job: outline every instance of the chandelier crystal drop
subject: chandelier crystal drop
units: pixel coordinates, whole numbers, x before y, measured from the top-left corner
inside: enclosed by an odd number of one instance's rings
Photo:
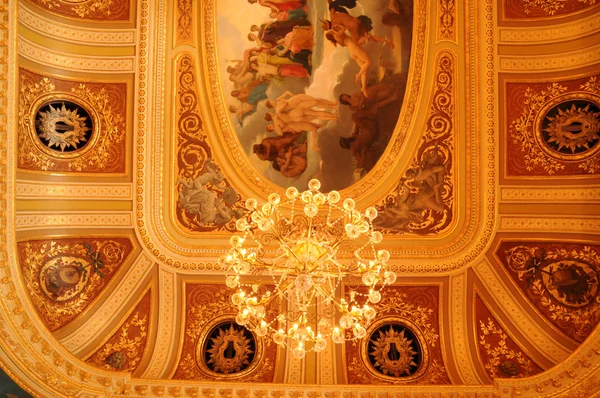
[[[380,288],[395,283],[396,275],[386,267],[390,256],[388,250],[377,250],[376,245],[382,241],[382,233],[373,230],[372,222],[377,216],[377,210],[371,206],[362,213],[355,209],[355,201],[349,197],[342,201],[339,192],[320,193],[320,181],[314,179],[309,182],[309,189],[301,193],[294,186],[287,189],[285,199],[273,192],[268,198],[268,202],[261,205],[254,199],[247,199],[246,206],[249,211],[247,217],[236,220],[236,229],[243,234],[230,237],[231,249],[218,260],[227,270],[226,285],[236,291],[230,298],[238,310],[236,322],[251,330],[258,336],[270,335],[276,344],[290,347],[295,358],[303,358],[307,351],[321,352],[326,346],[328,337],[336,343],[363,338],[369,325],[377,314],[373,306],[381,300]],[[278,301],[279,306],[269,306],[274,301]]]

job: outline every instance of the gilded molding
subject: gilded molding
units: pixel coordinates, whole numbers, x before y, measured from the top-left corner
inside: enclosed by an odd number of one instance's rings
[[[158,294],[160,311],[158,311],[158,325],[156,335],[156,341],[154,345],[150,364],[142,376],[144,378],[160,378],[165,376],[171,355],[177,351],[177,336],[175,316],[177,309],[176,295],[180,294],[176,280],[175,274],[160,267],[159,272],[159,285]]]
[[[539,44],[544,44],[568,41],[600,32],[600,19],[596,15],[592,15],[582,19],[561,24],[554,24],[551,26],[521,27],[501,27],[499,30],[499,38],[500,44],[522,44],[526,45]]]
[[[529,73],[558,71],[587,66],[600,62],[600,44],[599,44],[579,50],[548,55],[510,56],[500,56],[500,72],[525,72]]]
[[[445,40],[456,42],[456,16],[457,8],[455,0],[438,0],[438,9],[437,13],[438,15],[437,38],[438,41]]]
[[[96,340],[101,333],[105,332],[108,325],[115,316],[123,310],[123,304],[129,302],[134,295],[139,291],[142,286],[143,281],[152,270],[153,262],[147,255],[141,254],[128,270],[113,293],[102,303],[101,307],[97,309],[93,317],[83,324],[72,334],[60,340],[60,342],[67,350],[76,355],[86,348],[87,345]]]
[[[82,27],[74,27],[73,25],[65,24],[49,19],[37,14],[31,10],[26,5],[22,4],[19,8],[19,23],[37,33],[52,39],[57,39],[62,41],[93,46],[131,46],[135,45],[135,29],[97,29]]]
[[[120,56],[104,57],[86,56],[56,51],[32,42],[19,35],[18,44],[18,54],[36,63],[55,68],[59,68],[72,71],[85,72],[118,73],[134,73],[135,56]]]
[[[467,311],[468,307],[467,300],[467,272],[451,277],[450,296],[450,333],[448,338],[451,342],[452,352],[452,356],[456,362],[456,368],[461,376],[463,383],[472,385],[481,384],[482,380],[478,377],[474,367],[473,360],[474,356],[471,352],[470,347],[468,343],[469,331],[467,320]]]
[[[47,182],[38,182],[19,180],[16,185],[16,198],[29,200],[33,199],[56,200],[130,200],[133,198],[132,185],[128,183],[103,183],[100,185],[96,183],[74,183],[50,184]]]
[[[487,260],[483,260],[473,267],[476,273],[482,281],[488,291],[499,305],[509,317],[514,325],[519,325],[520,331],[529,339],[529,343],[554,363],[559,363],[563,361],[570,355],[570,351],[565,348],[547,334],[544,330],[540,329],[539,325],[526,310],[519,305],[512,294],[493,269],[492,265]]]
[[[112,212],[92,211],[57,211],[53,212],[43,211],[38,212],[30,211],[26,212],[17,212],[15,219],[15,224],[17,232],[18,231],[47,228],[51,227],[72,228],[83,228],[88,227],[103,228],[129,228],[133,227],[133,221],[131,212],[127,211]]]
[[[514,203],[528,202],[535,203],[592,203],[600,201],[600,188],[596,187],[583,188],[571,187],[562,187],[548,188],[531,186],[523,187],[514,187],[504,186],[500,188],[501,202]]]
[[[499,216],[499,232],[547,232],[549,231],[557,233],[561,232],[570,233],[596,233],[600,232],[600,217],[586,216],[583,218],[576,218],[567,215],[563,216],[546,216],[538,215],[534,216],[529,214],[517,215],[509,215],[503,214]]]

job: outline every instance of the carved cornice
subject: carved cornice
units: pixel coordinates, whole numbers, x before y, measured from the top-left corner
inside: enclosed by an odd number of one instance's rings
[[[19,8],[19,23],[37,33],[52,39],[57,39],[62,41],[93,46],[133,46],[135,43],[135,29],[97,29],[81,27],[60,23],[37,14],[31,10],[23,2]]]
[[[105,57],[87,56],[51,50],[46,47],[36,44],[19,35],[18,44],[18,54],[34,62],[54,68],[58,68],[66,70],[82,72],[121,73],[132,73],[135,71],[134,66],[135,56],[117,56]]]
[[[588,66],[600,62],[600,45],[594,45],[580,50],[558,53],[560,54],[542,55],[512,56],[500,56],[500,72],[525,72],[529,73],[542,72],[548,72],[566,70]]]
[[[160,378],[165,376],[168,369],[170,357],[176,352],[177,348],[176,328],[177,324],[175,317],[177,312],[178,304],[175,296],[180,294],[174,273],[161,268],[159,271],[159,302],[158,325],[156,341],[150,362],[150,366],[143,374],[142,378]]]
[[[87,227],[102,228],[129,228],[133,227],[132,213],[128,211],[116,212],[88,211],[55,211],[55,212],[41,211],[37,212],[31,211],[17,213],[15,221],[16,230],[19,231],[36,229],[57,227],[64,228],[83,228]]]
[[[500,188],[501,202],[518,203],[524,202],[533,203],[594,203],[600,201],[600,188],[596,187],[583,188],[569,187],[558,187],[554,188],[534,187],[530,186],[524,187],[514,187],[504,186]]]
[[[468,343],[469,332],[467,312],[469,306],[467,302],[468,298],[467,289],[467,274],[465,273],[451,277],[450,296],[450,332],[449,339],[451,342],[452,352],[452,356],[456,363],[456,368],[461,376],[464,383],[474,385],[482,383],[482,381],[477,375],[473,361],[474,356]]]
[[[50,184],[46,182],[17,181],[16,188],[16,198],[21,199],[68,200],[132,200],[132,184],[104,183],[100,185],[96,183],[72,183]]]
[[[547,232],[549,231],[557,233],[561,232],[570,233],[579,233],[583,232],[590,233],[596,233],[600,232],[600,217],[587,216],[584,218],[575,218],[572,216],[545,216],[539,215],[535,216],[525,214],[521,215],[500,215],[500,223],[499,232]]]
[[[575,21],[544,27],[502,27],[499,31],[500,44],[522,44],[526,45],[539,44],[546,44],[567,41],[579,38],[600,32],[600,19],[596,14],[591,16]]]

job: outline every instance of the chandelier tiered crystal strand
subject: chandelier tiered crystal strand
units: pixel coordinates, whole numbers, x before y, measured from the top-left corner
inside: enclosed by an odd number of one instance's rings
[[[307,351],[321,352],[326,346],[328,337],[337,343],[364,338],[366,329],[377,313],[372,305],[381,301],[381,287],[395,283],[396,275],[386,267],[390,256],[388,250],[377,250],[375,245],[382,241],[382,233],[373,230],[372,222],[377,216],[377,210],[372,207],[365,210],[364,214],[355,209],[354,199],[347,198],[339,205],[341,199],[338,191],[331,191],[326,195],[320,192],[320,182],[314,179],[309,182],[309,189],[301,193],[295,188],[288,188],[284,200],[276,193],[271,194],[262,206],[254,199],[248,199],[245,204],[250,213],[236,222],[236,229],[243,234],[232,236],[230,251],[219,260],[227,269],[226,285],[237,290],[230,298],[238,310],[235,322],[246,327],[259,336],[270,334],[275,343],[288,346],[296,358],[303,358]],[[332,327],[331,322],[338,314],[338,324]],[[279,301],[279,306],[269,305],[275,300]],[[345,289],[340,286],[343,280]]]

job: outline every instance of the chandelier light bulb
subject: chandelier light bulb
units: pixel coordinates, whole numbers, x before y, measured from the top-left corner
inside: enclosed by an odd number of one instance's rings
[[[248,199],[245,204],[250,213],[236,221],[236,228],[240,234],[230,238],[231,249],[219,259],[219,264],[227,269],[226,285],[235,290],[230,300],[237,309],[236,322],[250,329],[259,337],[270,336],[276,344],[289,347],[294,358],[303,359],[307,351],[322,352],[327,346],[327,338],[338,344],[366,337],[367,328],[376,315],[376,305],[382,300],[381,289],[396,282],[396,275],[387,266],[390,256],[389,251],[375,248],[384,239],[381,233],[373,230],[373,221],[377,216],[377,210],[371,206],[361,214],[352,198],[342,199],[338,191],[331,191],[324,195],[319,190],[321,185],[318,180],[310,180],[307,191],[299,192],[294,186],[287,189],[283,198],[277,193],[269,194],[267,202],[261,204],[255,199]]]

